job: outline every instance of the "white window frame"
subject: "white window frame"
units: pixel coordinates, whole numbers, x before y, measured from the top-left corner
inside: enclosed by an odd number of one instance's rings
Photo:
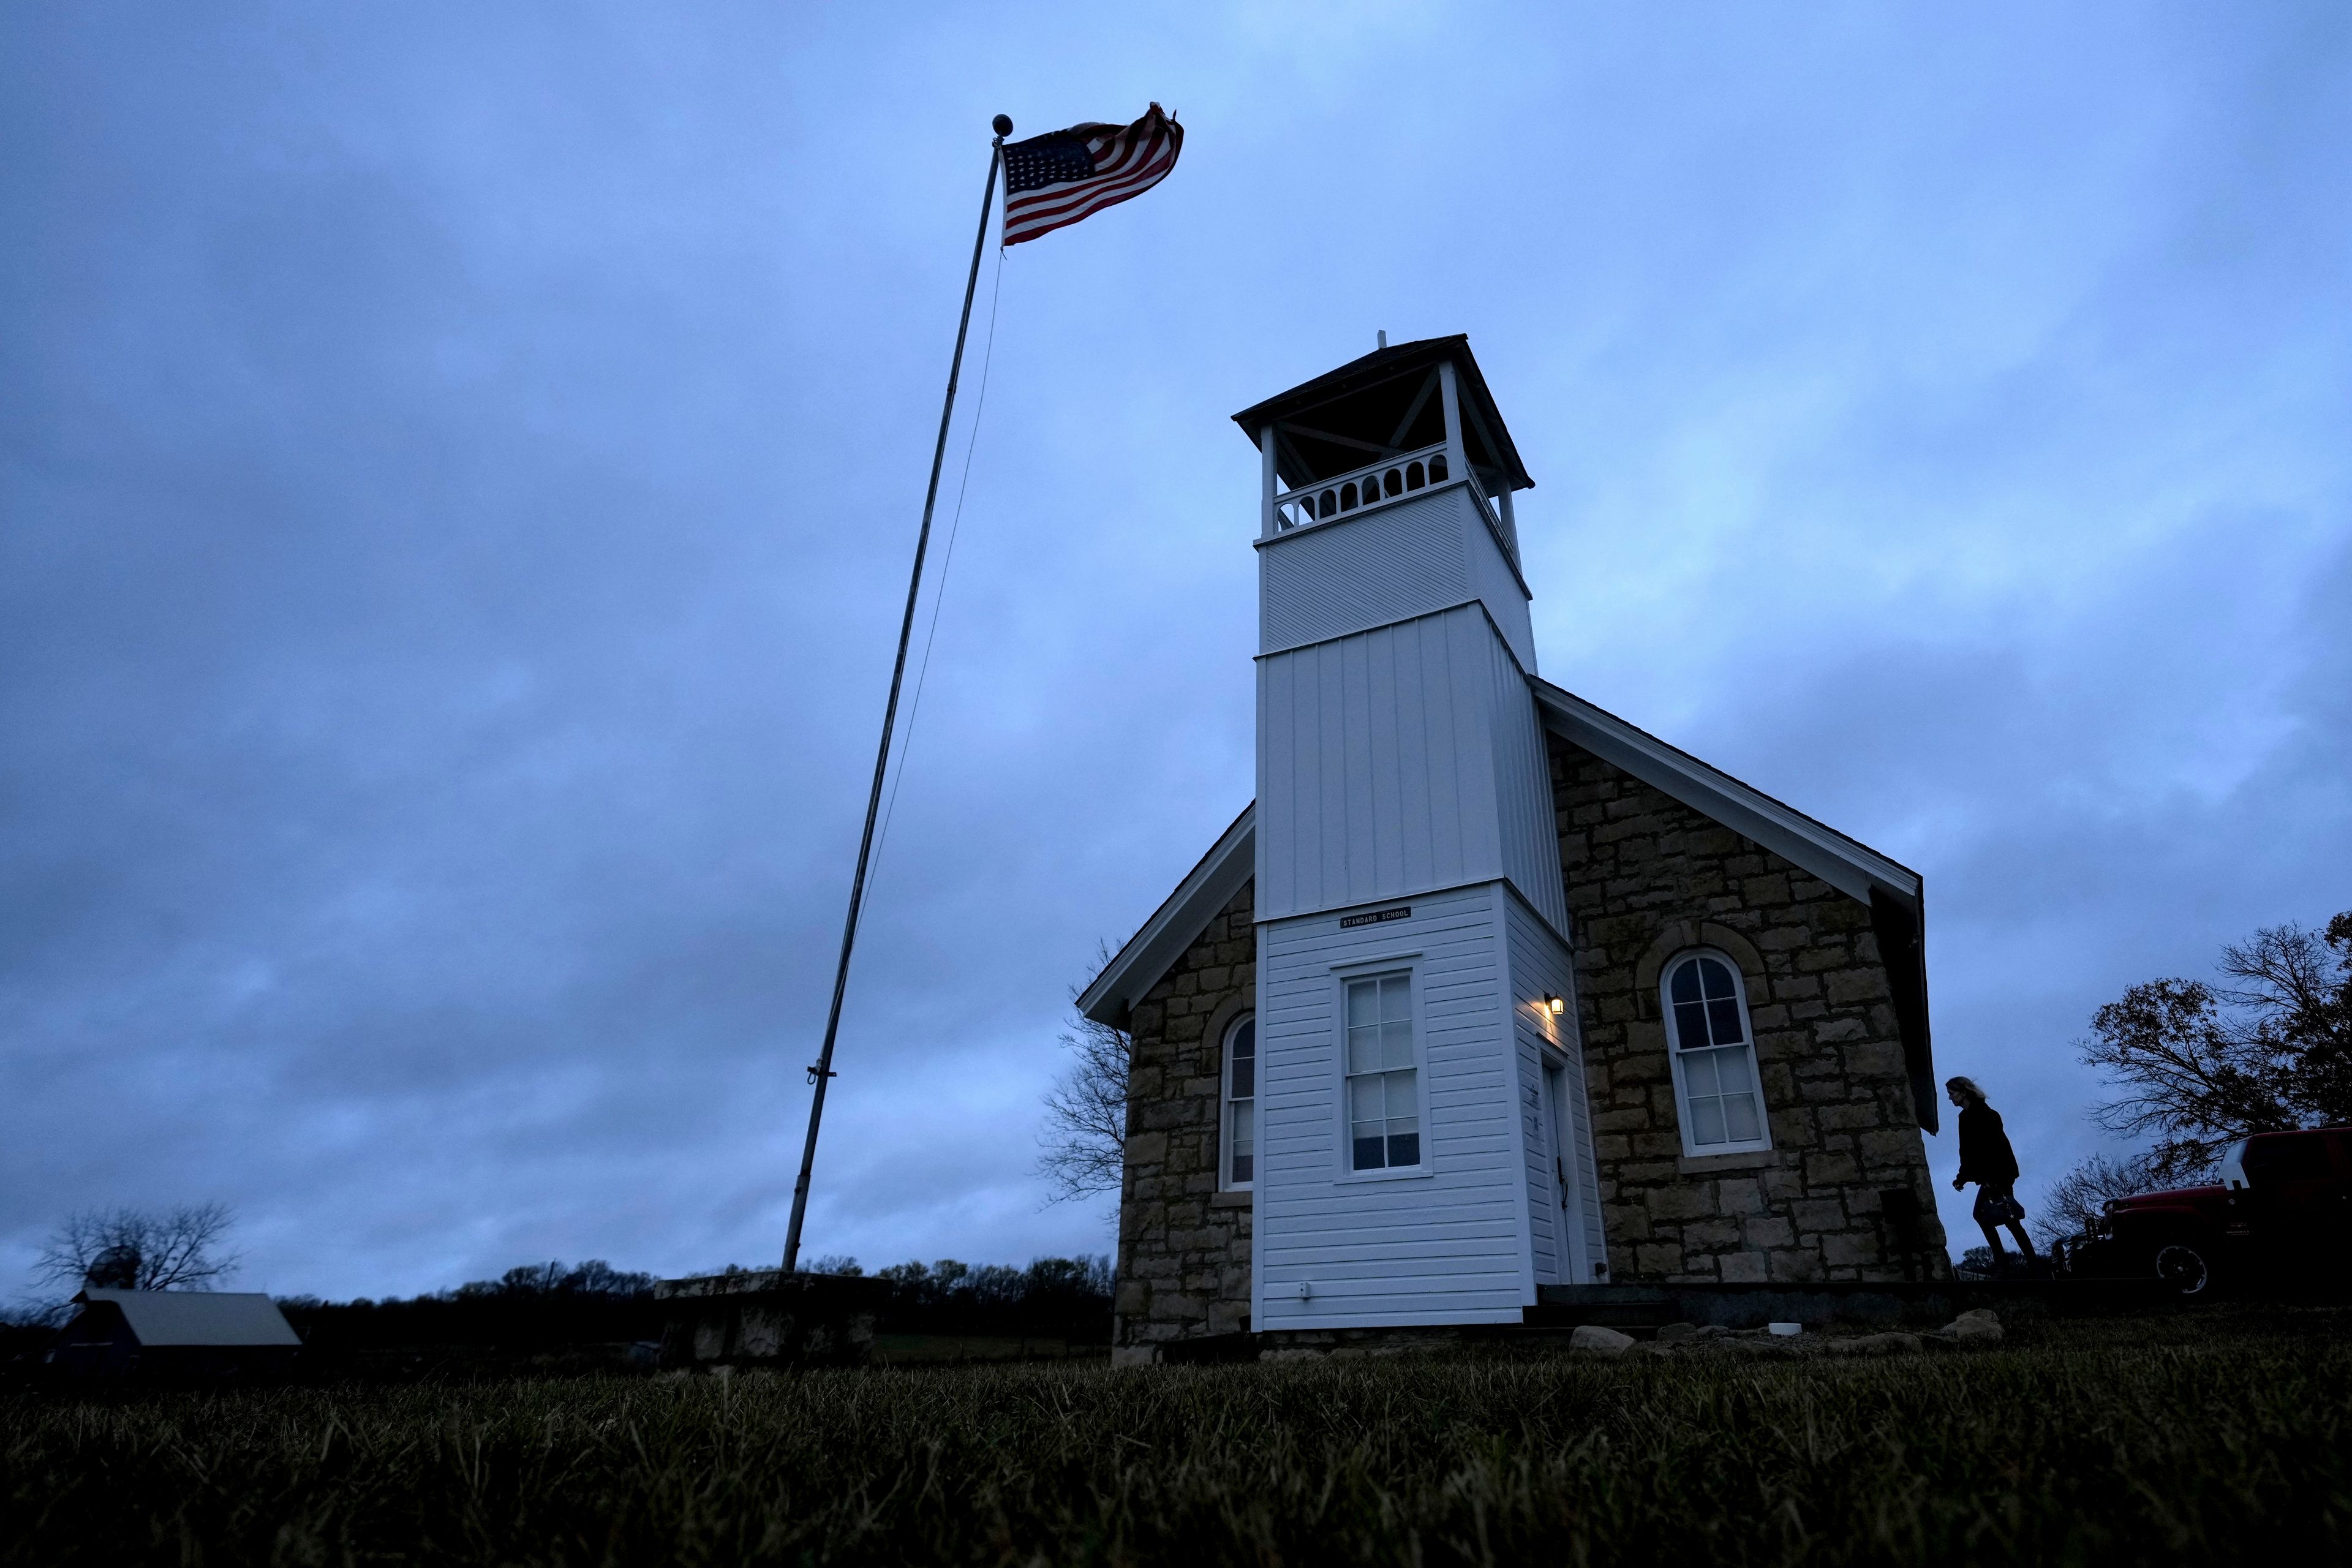
[[[1769,1107],[1763,1090],[1754,1030],[1747,992],[1748,977],[1740,964],[1727,953],[1714,948],[1691,948],[1675,952],[1659,972],[1658,996],[1675,1093],[1676,1116],[1685,1156],[1691,1158],[1767,1152],[1772,1148]],[[1744,1040],[1739,1047],[1745,1050],[1748,1073],[1757,1103],[1759,1136],[1755,1139],[1701,1144],[1695,1141],[1694,1117],[1672,991],[1674,975],[1686,963],[1704,957],[1721,963],[1733,977]]]
[[[1418,953],[1351,963],[1333,969],[1333,1061],[1336,1109],[1335,1176],[1345,1183],[1422,1178],[1433,1174],[1423,992],[1419,976]],[[1390,1165],[1362,1170],[1354,1167],[1350,1080],[1348,1054],[1348,995],[1350,984],[1401,975],[1407,985],[1419,1147],[1419,1163],[1407,1166]]]
[[[1219,1049],[1219,1129],[1217,1161],[1218,1191],[1253,1192],[1255,1165],[1263,1154],[1258,1133],[1263,1122],[1256,1110],[1264,1097],[1264,1044],[1253,1034],[1253,1092],[1249,1101],[1251,1109],[1252,1179],[1237,1182],[1231,1177],[1235,1098],[1233,1092],[1233,1044],[1244,1026],[1255,1026],[1255,1012],[1244,1011],[1229,1023],[1221,1036]]]

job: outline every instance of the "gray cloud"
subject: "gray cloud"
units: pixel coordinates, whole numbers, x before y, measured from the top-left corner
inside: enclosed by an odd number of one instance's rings
[[[254,1282],[278,1290],[413,1291],[552,1254],[672,1270],[777,1249],[984,149],[978,129],[1001,107],[1031,130],[1170,102],[1192,129],[1183,168],[1150,196],[1010,257],[953,578],[855,983],[810,1237],[819,1251],[999,1258],[1108,1244],[1108,1210],[1045,1209],[1027,1168],[1066,986],[1145,913],[1249,794],[1254,463],[1225,414],[1392,335],[1469,330],[1541,486],[1522,507],[1546,672],[1927,871],[1939,1048],[2000,1086],[2032,1160],[2053,1169],[2092,1144],[2069,1041],[2123,984],[2203,966],[2221,940],[2352,903],[2345,748],[2352,680],[2347,27],[2332,8],[2155,19],[2131,35],[2028,7],[1961,24],[1885,14],[1643,18],[1404,8],[1286,16],[1252,8],[1063,44],[1012,16],[596,11],[553,23],[460,7],[377,17],[139,8],[10,16],[1,58],[0,517],[0,1274],[71,1206],[223,1197],[242,1209]]]

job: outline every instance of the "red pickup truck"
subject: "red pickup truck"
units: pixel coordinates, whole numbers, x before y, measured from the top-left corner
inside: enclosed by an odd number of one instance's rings
[[[2284,1280],[2343,1277],[2352,1264],[2352,1127],[2259,1134],[2232,1144],[2221,1161],[2219,1184],[2110,1199],[2095,1233],[2068,1251],[2067,1272],[2082,1277],[2159,1278],[2187,1297],[2210,1293],[2219,1284],[2252,1279]]]

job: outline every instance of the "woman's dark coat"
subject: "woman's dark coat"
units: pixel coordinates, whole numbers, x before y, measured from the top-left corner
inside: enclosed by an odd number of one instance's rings
[[[1998,1111],[1979,1100],[1962,1108],[1957,1120],[1960,1162],[1959,1180],[1991,1186],[2012,1185],[2019,1176],[2019,1165]]]

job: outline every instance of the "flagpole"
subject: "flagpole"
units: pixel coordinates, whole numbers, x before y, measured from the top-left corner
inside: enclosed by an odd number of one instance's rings
[[[787,1275],[796,1270],[822,1115],[833,1072],[831,1068],[890,752],[897,709],[898,705],[959,380],[1004,138],[1013,130],[1010,118],[999,113],[992,121],[994,134],[981,214],[927,492],[848,907],[834,988],[818,1060],[808,1068],[814,1087],[804,1148],[795,1185],[782,1266]]]

